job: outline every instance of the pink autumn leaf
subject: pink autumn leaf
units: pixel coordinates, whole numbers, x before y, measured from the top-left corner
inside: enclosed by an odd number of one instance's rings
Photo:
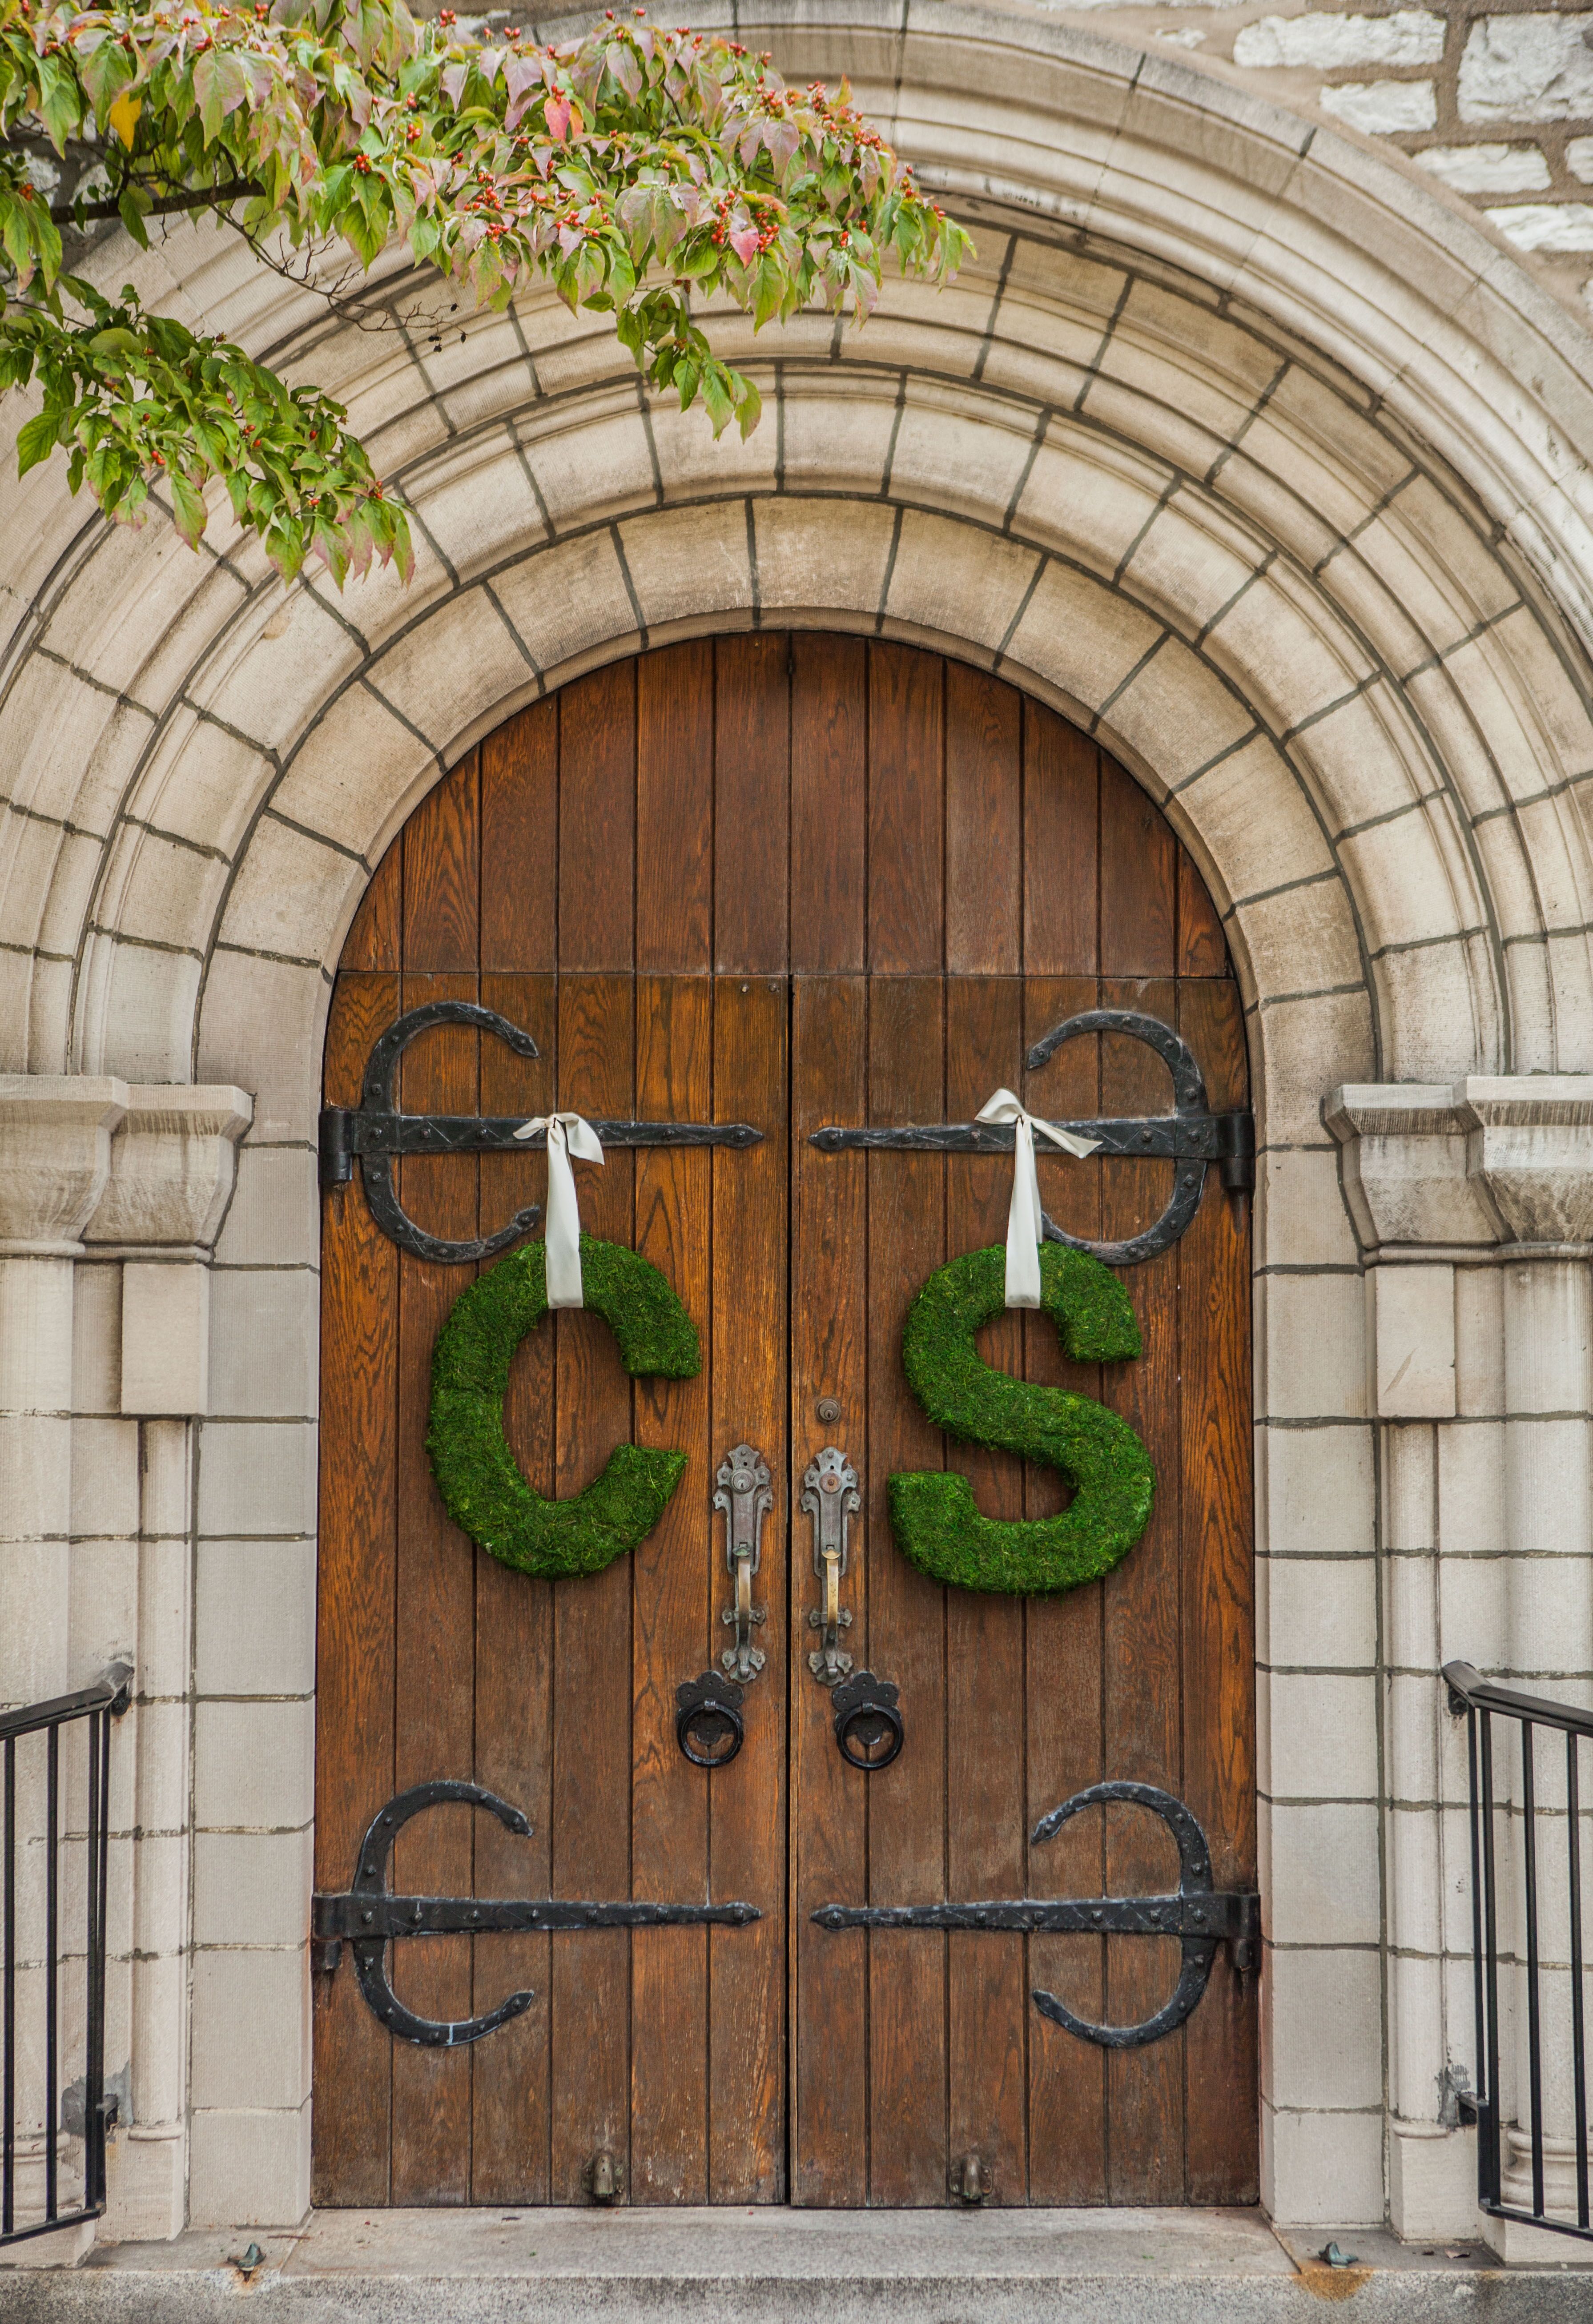
[[[760,237],[757,228],[750,225],[732,230],[728,238],[732,247],[743,264],[750,264],[758,252]]]
[[[545,117],[549,134],[557,141],[562,141],[566,134],[571,117],[571,106],[568,99],[559,95],[549,95],[545,108]]]

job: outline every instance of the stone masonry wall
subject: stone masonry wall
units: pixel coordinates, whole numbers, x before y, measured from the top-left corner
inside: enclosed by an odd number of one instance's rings
[[[1441,183],[1478,208],[1584,319],[1593,301],[1593,9],[1545,8],[1531,0],[1436,0],[1432,5],[1299,5],[1295,0],[1263,6],[1120,5],[1112,0],[1077,0],[1042,11],[1141,42],[1174,45],[1234,82],[1398,147]]]

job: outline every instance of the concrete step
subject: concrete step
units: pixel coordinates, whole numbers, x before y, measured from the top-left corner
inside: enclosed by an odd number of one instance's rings
[[[1256,2210],[807,2211],[765,2208],[315,2212],[300,2230],[190,2234],[168,2246],[100,2246],[78,2267],[0,2271],[2,2324],[238,2324],[241,2296],[259,2324],[566,2324],[601,2317],[603,2324],[1320,2324],[1323,2301],[1343,2304],[1358,2324],[1588,2323],[1593,2287],[1579,2268],[1503,2272],[1481,2245],[1410,2248],[1386,2234],[1358,2230],[1279,2236]],[[1329,2268],[1316,2255],[1332,2239],[1359,2264]],[[264,2255],[247,2273],[240,2264],[253,2243]],[[1567,2262],[1581,2260],[1590,2247],[1567,2244]]]

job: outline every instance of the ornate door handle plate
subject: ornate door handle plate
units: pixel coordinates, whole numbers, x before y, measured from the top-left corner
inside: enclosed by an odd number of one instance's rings
[[[345,1939],[351,1943],[360,1990],[375,2015],[397,2038],[427,2047],[456,2047],[475,2042],[527,2011],[535,1997],[530,1989],[512,1993],[494,2008],[474,2017],[454,2021],[428,2019],[409,2009],[393,1992],[387,1960],[388,1944],[407,1936],[555,1932],[712,1923],[742,1928],[762,1916],[751,1904],[688,1904],[633,1900],[592,1901],[499,1899],[391,1894],[387,1885],[389,1858],[399,1831],[412,1817],[433,1806],[453,1803],[485,1809],[511,1832],[528,1837],[532,1827],[521,1811],[474,1783],[445,1780],[424,1784],[394,1796],[371,1821],[360,1847],[354,1882],[346,1894],[317,1893],[312,1901],[312,1964],[323,1975],[336,1972]]]
[[[726,1556],[734,1592],[731,1605],[721,1613],[722,1623],[735,1629],[734,1644],[724,1649],[720,1659],[725,1670],[743,1688],[761,1673],[767,1657],[752,1642],[751,1632],[767,1622],[767,1608],[752,1604],[751,1584],[760,1568],[762,1523],[774,1506],[769,1471],[760,1451],[745,1442],[735,1446],[718,1469],[713,1507],[723,1512],[726,1521]]]
[[[840,1630],[852,1628],[852,1613],[840,1605],[840,1585],[847,1572],[850,1518],[861,1509],[857,1474],[844,1452],[832,1444],[824,1448],[806,1471],[799,1507],[813,1520],[815,1571],[822,1583],[821,1605],[808,1611],[808,1626],[822,1632],[822,1643],[807,1655],[810,1668],[821,1685],[833,1688],[852,1670],[852,1656],[839,1646]]]
[[[1241,1977],[1257,1966],[1260,1939],[1259,1898],[1254,1893],[1214,1891],[1209,1847],[1195,1816],[1184,1803],[1158,1787],[1128,1781],[1109,1781],[1083,1789],[1038,1821],[1031,1838],[1036,1844],[1048,1839],[1083,1809],[1121,1802],[1148,1808],[1168,1825],[1179,1848],[1180,1886],[1174,1895],[1053,1900],[984,1900],[900,1906],[824,1906],[813,1914],[814,1922],[828,1931],[920,1929],[1170,1936],[1182,1940],[1181,1972],[1170,2000],[1141,2022],[1128,2026],[1100,2024],[1081,2018],[1051,1992],[1037,1988],[1031,1997],[1041,2014],[1080,2038],[1106,2049],[1133,2049],[1158,2040],[1186,2020],[1202,1997],[1219,1942],[1227,1943]]]

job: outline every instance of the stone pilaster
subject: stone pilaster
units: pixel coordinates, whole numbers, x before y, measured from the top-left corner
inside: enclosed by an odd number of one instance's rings
[[[207,1403],[208,1258],[233,1190],[236,1144],[251,1120],[251,1100],[237,1089],[143,1086],[107,1077],[0,1076],[0,1702],[32,1702],[68,1691],[118,1655],[134,1665],[134,1703],[113,1747],[111,1958],[107,1971],[106,2072],[122,2095],[122,2125],[112,2144],[108,2232],[122,2236],[170,2236],[183,2226],[190,1836],[193,1425]],[[23,1829],[43,1829],[19,1798]]]
[[[1474,2138],[1456,2127],[1454,2092],[1473,2078],[1465,1753],[1437,1682],[1441,1663],[1457,1657],[1541,1693],[1586,1702],[1593,1686],[1593,1434],[1589,1270],[1593,1226],[1593,1076],[1474,1077],[1450,1086],[1359,1086],[1338,1090],[1323,1107],[1326,1124],[1340,1142],[1343,1185],[1367,1266],[1372,1405],[1379,1424],[1382,1472],[1384,1788],[1390,2038],[1390,2193],[1395,2227],[1412,2237],[1476,2232]],[[1545,2129],[1570,2152],[1570,2061],[1545,2087]],[[1546,2006],[1569,1974],[1546,1953]],[[1507,2114],[1514,2102],[1512,2059],[1500,2096]]]

